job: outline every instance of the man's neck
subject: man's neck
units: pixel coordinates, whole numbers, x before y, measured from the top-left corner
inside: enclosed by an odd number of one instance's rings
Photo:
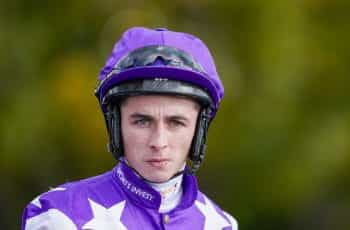
[[[183,178],[183,173],[180,173],[173,178],[167,181],[162,183],[158,183],[152,182],[145,180],[144,181],[148,184],[155,190],[160,193],[161,197],[161,204],[159,210],[160,213],[165,213],[170,211],[176,207],[181,201],[182,196],[183,192],[183,188],[182,184]],[[125,162],[134,172],[137,177],[142,178],[140,174],[133,168],[130,166],[126,158],[121,158],[121,160]],[[183,171],[186,166],[185,162],[181,170]]]
[[[182,197],[183,191],[182,184],[183,178],[183,174],[181,174],[168,181],[161,183],[157,183],[147,182],[151,187],[160,193],[161,197],[161,203],[160,207],[159,212],[162,213],[168,212],[175,208],[180,202]]]

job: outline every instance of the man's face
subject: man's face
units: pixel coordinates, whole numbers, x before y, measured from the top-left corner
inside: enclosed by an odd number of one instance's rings
[[[121,105],[121,125],[124,150],[124,155],[131,166],[146,179],[155,182],[165,182],[184,167],[189,151],[194,134],[199,109],[199,105],[195,102],[189,99],[169,96],[149,95],[147,96],[136,96],[127,98]]]

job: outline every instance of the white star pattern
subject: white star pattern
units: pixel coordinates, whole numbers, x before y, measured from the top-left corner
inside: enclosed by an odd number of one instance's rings
[[[77,228],[73,222],[66,215],[60,211],[56,209],[49,209],[49,210],[45,212],[31,218],[27,220],[25,230],[36,230],[40,229],[47,230],[77,230]]]
[[[41,196],[50,192],[59,191],[63,191],[67,189],[62,187],[56,187],[58,188],[53,188],[51,189],[47,192],[38,196],[33,200],[31,201],[31,205],[32,204],[40,208],[42,208],[41,203],[39,199],[41,198]]]
[[[227,218],[228,218],[231,223],[232,227],[232,230],[238,230],[238,224],[236,220],[228,213],[227,212],[223,212]]]
[[[216,211],[214,206],[209,200],[206,196],[204,196],[205,204],[202,203],[198,201],[195,201],[195,204],[205,217],[205,223],[204,230],[222,230],[222,228],[231,226],[228,221],[224,218]]]
[[[125,206],[125,200],[118,203],[109,208],[108,209],[97,203],[89,199],[88,198],[93,215],[93,218],[82,227],[82,229],[88,230],[92,229],[97,230],[97,229],[110,230],[127,230],[125,226],[123,224],[120,219]]]

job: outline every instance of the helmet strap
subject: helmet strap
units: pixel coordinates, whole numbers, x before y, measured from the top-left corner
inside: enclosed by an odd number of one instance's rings
[[[198,170],[204,158],[206,150],[206,139],[207,133],[211,119],[210,120],[211,108],[209,107],[203,107],[200,111],[198,116],[195,134],[193,138],[190,153],[190,158],[192,161],[192,165],[190,171],[193,174]]]
[[[123,151],[121,131],[121,125],[120,112],[119,105],[108,104],[107,109],[108,110],[105,114],[105,118],[107,126],[107,129],[109,137],[109,143],[107,144],[107,148],[109,152],[111,152],[114,157],[114,158],[118,160],[120,156],[122,156]]]

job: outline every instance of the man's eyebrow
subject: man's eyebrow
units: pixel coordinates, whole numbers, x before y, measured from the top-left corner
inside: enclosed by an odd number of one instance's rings
[[[133,119],[138,119],[142,118],[144,119],[148,119],[150,120],[154,118],[150,115],[145,114],[136,112],[136,113],[131,114],[129,117]],[[177,120],[186,121],[190,120],[185,116],[181,115],[170,115],[165,117],[167,118],[165,119],[170,120]]]
[[[186,116],[178,115],[169,115],[171,116],[167,116],[167,119],[171,120],[175,120],[188,121],[189,120]]]
[[[136,119],[138,118],[139,120],[139,118],[152,119],[152,116],[149,115],[136,112],[136,113],[131,114],[129,117]]]

